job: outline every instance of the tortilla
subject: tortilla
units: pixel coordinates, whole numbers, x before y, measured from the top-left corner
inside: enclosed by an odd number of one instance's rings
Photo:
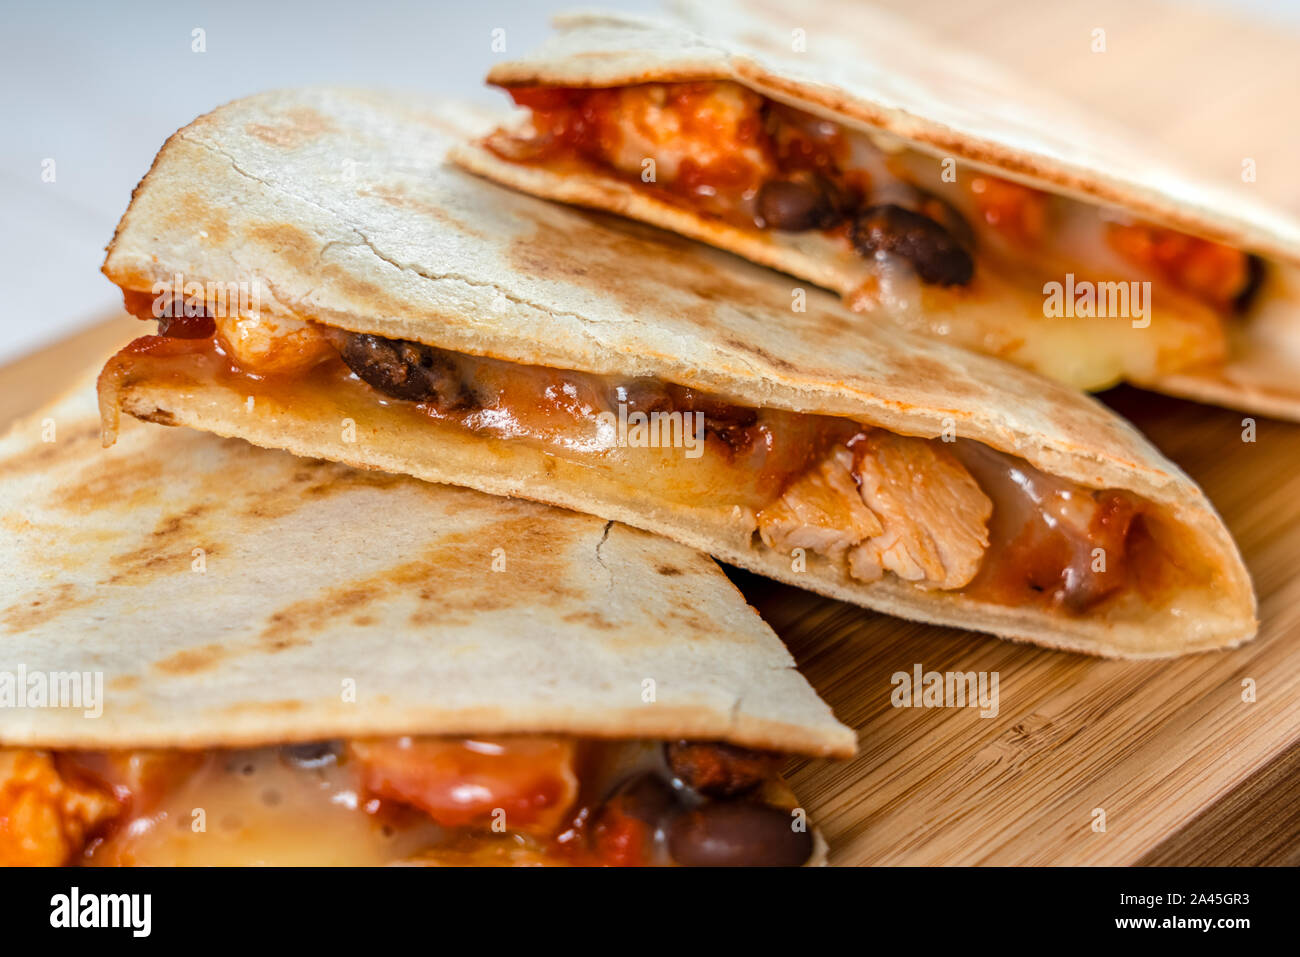
[[[90,383],[16,427],[0,441],[0,486],[8,533],[0,550],[0,628],[6,676],[101,673],[101,697],[80,707],[0,708],[0,746],[48,749],[245,749],[321,740],[421,735],[488,737],[523,734],[595,739],[700,739],[806,756],[849,756],[856,741],[802,677],[783,644],[708,557],[659,537],[576,513],[270,451],[200,433],[134,425],[107,451],[100,448],[94,390]]]
[[[452,153],[457,163],[505,185],[554,200],[607,210],[681,233],[838,292],[866,314],[984,351],[1080,388],[1097,390],[1124,380],[1157,390],[1286,418],[1300,416],[1300,320],[1300,221],[1217,185],[1191,178],[1118,131],[969,54],[948,48],[924,33],[871,8],[816,1],[793,10],[758,0],[735,2],[681,4],[691,28],[616,14],[574,14],[557,19],[558,33],[537,53],[493,67],[488,81],[510,88],[606,88],[648,83],[734,82],[774,102],[866,135],[887,156],[910,149],[907,175],[979,226],[973,283],[947,290],[924,284],[900,296],[880,295],[878,268],[837,231],[761,229],[700,210],[680,195],[589,164],[533,162],[511,155],[527,127],[517,123]],[[1212,308],[1150,264],[1139,267],[1101,241],[1117,218],[1211,241],[1268,260],[1261,286],[1245,280],[1257,267],[1243,258],[1246,305],[1239,311],[1222,302]],[[969,183],[986,173],[1073,200],[1070,224],[1090,215],[1085,257],[1039,251],[1043,241],[988,242],[995,229],[970,218]],[[1154,280],[1141,318],[1125,305],[1095,316],[1043,315],[1048,282],[1075,270],[1100,285]],[[1066,221],[1059,198],[1048,212]]]
[[[666,539],[572,512],[259,449],[193,431],[127,428],[113,449],[101,450],[93,388],[86,387],[21,424],[0,441],[0,475],[9,527],[1,557],[5,658],[45,672],[93,667],[104,672],[108,697],[101,721],[51,709],[3,713],[4,744],[82,748],[248,746],[346,735],[560,733],[594,736],[701,737],[791,753],[847,756],[854,740],[800,676],[787,649],[710,559]],[[340,701],[342,680],[356,681],[357,703]],[[654,703],[641,701],[646,677],[658,685]],[[54,441],[40,438],[46,422],[53,423]]]
[[[730,503],[668,496],[651,481],[611,478],[594,459],[581,461],[436,420],[401,402],[384,402],[354,375],[229,375],[212,355],[163,355],[191,348],[175,338],[126,350],[110,363],[100,381],[108,438],[119,408],[137,417],[237,436],[261,445],[572,508],[654,531],[760,573],[888,613],[1096,654],[1152,657],[1233,645],[1255,634],[1250,581],[1226,530],[1198,487],[1127,424],[1091,399],[1010,366],[881,324],[859,325],[826,293],[792,288],[778,277],[718,252],[632,224],[576,211],[493,187],[439,161],[451,138],[468,130],[443,106],[344,91],[311,90],[258,96],[221,108],[171,137],[138,190],[109,250],[104,272],[127,291],[144,295],[174,282],[241,283],[258,290],[260,326],[238,325],[245,332],[293,322],[422,343],[463,356],[670,384],[773,415],[819,416],[915,439],[940,457],[949,438],[998,450],[1060,481],[1139,497],[1179,539],[1178,554],[1204,572],[1195,584],[1175,587],[1152,605],[1111,604],[1094,613],[1069,615],[1031,603],[995,602],[923,587],[889,574],[868,584],[810,553],[806,567],[761,543]]]

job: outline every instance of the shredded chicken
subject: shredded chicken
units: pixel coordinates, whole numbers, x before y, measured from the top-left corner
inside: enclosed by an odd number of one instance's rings
[[[904,579],[943,589],[958,588],[970,582],[977,572],[988,543],[987,523],[992,513],[992,503],[962,464],[950,453],[934,443],[875,430],[855,443],[855,467],[862,499],[880,519],[885,533],[862,544],[855,551],[865,551],[871,560]],[[856,560],[864,563],[867,556],[858,556]]]
[[[758,514],[759,534],[766,545],[783,552],[802,547],[834,559],[846,553],[851,575],[861,581],[876,581],[888,570],[903,579],[929,588],[954,589],[968,584],[978,571],[989,540],[987,526],[993,505],[963,465],[946,450],[932,442],[874,430],[856,437],[849,448],[840,447],[789,487],[778,502]]]
[[[107,792],[65,780],[60,774],[50,753],[24,749],[0,749],[0,866],[56,866],[66,864],[82,851],[91,832],[118,814],[119,808],[115,799]]]
[[[242,315],[217,312],[212,316],[218,335],[227,352],[245,370],[258,374],[285,374],[304,371],[335,355],[335,350],[318,325],[287,317],[276,317],[268,314]]]
[[[646,159],[655,159],[657,180],[673,181],[682,174],[685,163],[699,169],[714,168],[746,169],[758,180],[775,169],[762,134],[762,97],[737,83],[686,83],[669,85],[646,84],[601,91],[618,102],[601,104],[601,109],[593,112],[602,124],[598,141],[605,160],[623,172],[642,176]]]
[[[852,472],[853,454],[842,446],[791,485],[777,503],[763,510],[760,516],[760,535],[766,545],[784,552],[797,548],[809,549],[830,557],[837,557],[862,540],[882,534],[885,530],[878,518],[863,502],[859,495]]]

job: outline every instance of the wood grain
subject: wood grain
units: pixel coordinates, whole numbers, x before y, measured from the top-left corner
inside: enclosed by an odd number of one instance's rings
[[[13,421],[29,414],[69,387],[91,367],[98,364],[131,339],[152,331],[152,324],[146,325],[123,312],[92,323],[75,336],[59,341],[0,368],[0,429],[6,428]]]

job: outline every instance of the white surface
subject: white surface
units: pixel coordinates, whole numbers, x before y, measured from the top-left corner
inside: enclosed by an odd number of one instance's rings
[[[541,43],[551,11],[581,4],[514,0],[372,0],[341,2],[110,2],[22,3],[0,0],[0,35],[5,41],[0,73],[0,271],[6,293],[0,316],[0,364],[61,337],[119,305],[121,296],[99,272],[104,248],[133,190],[167,135],[223,102],[264,89],[325,83],[396,89],[418,89],[505,103],[503,94],[486,88],[481,80],[495,59],[522,53]],[[610,9],[655,10],[654,0],[601,0]],[[191,30],[206,30],[206,53],[191,52]],[[492,30],[505,29],[506,53],[491,51]],[[55,160],[55,182],[42,182],[42,161]]]
[[[65,335],[120,304],[120,297],[99,271],[104,249],[134,187],[168,134],[223,102],[267,88],[325,83],[429,91],[503,102],[502,95],[484,87],[481,80],[494,60],[528,51],[542,41],[551,11],[587,6],[652,11],[662,6],[655,0],[319,0],[197,2],[193,0],[69,0],[26,3],[0,0],[0,37],[5,41],[0,73],[0,273],[6,295],[0,314],[0,364]],[[1217,6],[1237,5],[1284,22],[1300,19],[1300,0],[1214,0]],[[206,30],[206,53],[191,52],[191,31]],[[506,53],[491,51],[492,29],[505,29]],[[55,160],[56,181],[42,183],[42,160]]]

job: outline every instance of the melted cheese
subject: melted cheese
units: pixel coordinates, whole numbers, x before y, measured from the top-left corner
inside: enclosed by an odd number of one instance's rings
[[[1245,259],[1224,248],[1216,264],[1205,242],[1171,233],[1207,256],[1191,255],[1184,274],[1124,258],[1107,238],[1114,214],[1097,206],[1011,183],[913,148],[898,138],[845,128],[814,115],[766,100],[739,84],[721,81],[574,91],[513,91],[520,102],[534,108],[539,124],[562,135],[526,140],[499,130],[484,145],[513,162],[562,168],[576,158],[594,175],[613,174],[655,197],[744,229],[757,229],[753,199],[763,183],[806,165],[817,168],[864,195],[867,203],[904,202],[898,196],[916,188],[942,199],[962,214],[974,237],[975,275],[967,286],[922,286],[904,261],[885,253],[863,257],[844,231],[768,232],[766,238],[788,258],[785,269],[844,294],[852,307],[971,350],[997,356],[1086,391],[1102,389],[1124,380],[1148,384],[1177,371],[1222,367],[1230,357],[1226,307],[1231,276],[1244,275]],[[1080,289],[1120,283],[1151,283],[1144,305],[1099,316],[1051,315],[1049,283]],[[644,158],[656,157],[662,174],[651,181],[640,175]],[[696,172],[686,190],[675,179],[687,165]],[[604,132],[598,136],[572,136],[593,126]],[[790,140],[801,141],[805,149],[790,149]]]
[[[354,768],[330,764],[317,768],[299,768],[285,762],[277,749],[208,752],[199,768],[180,785],[168,791],[146,812],[132,814],[107,840],[91,849],[87,862],[92,865],[223,866],[267,865],[278,866],[382,865],[407,858],[442,840],[444,832],[423,815],[398,815],[391,819],[365,812],[368,798],[361,790]]]

